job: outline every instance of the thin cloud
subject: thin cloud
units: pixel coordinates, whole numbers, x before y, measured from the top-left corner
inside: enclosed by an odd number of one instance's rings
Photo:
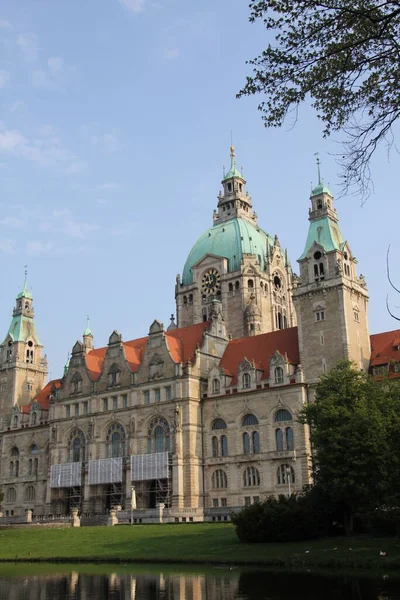
[[[0,70],[0,89],[6,86],[7,85],[10,78],[10,74],[6,71],[4,70]]]
[[[98,135],[90,135],[89,140],[92,145],[97,147],[107,154],[112,154],[117,152],[121,150],[121,145],[117,136],[115,132]]]
[[[26,34],[21,34],[17,36],[16,43],[19,48],[22,55],[26,61],[32,63],[38,61],[39,51],[37,37],[34,33],[28,33]]]
[[[125,8],[129,11],[133,13],[139,13],[143,11],[144,10],[145,0],[119,0],[119,3]]]
[[[41,88],[53,90],[60,90],[64,89],[71,72],[71,67],[66,66],[62,57],[52,57],[47,60],[47,64],[33,70],[31,76],[33,85],[38,88]]]
[[[55,232],[69,237],[85,239],[93,232],[99,228],[96,224],[84,222],[79,220],[74,217],[69,209],[63,209],[61,210],[53,211],[52,215],[44,222],[40,226],[40,230],[50,232]]]
[[[22,101],[17,100],[10,104],[9,108],[9,112],[13,113],[20,110],[24,108],[24,102]]]
[[[178,48],[169,48],[164,51],[164,58],[168,60],[170,60],[177,59],[179,56],[179,52]]]
[[[73,174],[82,172],[86,167],[86,163],[65,147],[60,139],[54,135],[41,137],[34,139],[29,139],[17,130],[7,129],[4,125],[0,123],[0,153],[6,154],[27,160],[44,167],[58,167],[63,169],[65,173]]]
[[[0,219],[0,225],[7,227],[16,228],[20,228],[24,226],[24,221],[16,217],[6,217],[2,219]]]
[[[10,22],[6,20],[2,19],[0,19],[0,29],[11,29],[13,28]]]
[[[116,190],[122,188],[122,184],[118,183],[114,183],[110,182],[112,183],[97,184],[96,189],[101,190]]]
[[[15,254],[16,244],[15,240],[0,240],[0,252],[7,254]]]

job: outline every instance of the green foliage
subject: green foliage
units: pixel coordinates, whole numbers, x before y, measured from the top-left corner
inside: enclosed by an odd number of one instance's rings
[[[240,541],[256,543],[265,542],[288,542],[315,538],[318,534],[318,526],[315,512],[303,495],[292,495],[288,497],[281,495],[277,498],[271,496],[261,503],[256,503],[231,516],[232,521],[236,528],[236,532]]]
[[[355,524],[354,528],[356,532],[363,533],[367,533],[377,537],[400,537],[400,508],[392,508],[388,509],[375,510],[365,513],[361,513],[356,515],[354,520]]]
[[[315,402],[307,406],[300,417],[301,421],[309,423],[314,457],[313,466],[315,484],[330,503],[342,512],[347,529],[351,530],[351,519],[357,511],[371,510],[383,506],[394,506],[400,500],[400,449],[396,440],[400,426],[400,388],[398,382],[389,379],[377,381],[365,374],[354,369],[350,362],[344,361],[326,375],[322,377],[317,385]]]
[[[381,140],[388,141],[392,126],[400,115],[400,96],[398,92],[400,80],[399,57],[400,29],[400,7],[397,0],[378,1],[374,0],[329,0],[322,2],[311,0],[250,0],[250,21],[262,20],[267,31],[275,37],[275,45],[269,44],[261,54],[248,63],[254,66],[253,73],[237,96],[263,94],[267,98],[259,106],[266,127],[277,127],[282,125],[290,110],[294,110],[309,97],[324,125],[324,136],[336,131],[343,131],[346,135],[342,161],[346,187],[354,183],[365,193],[368,183],[370,158]]]

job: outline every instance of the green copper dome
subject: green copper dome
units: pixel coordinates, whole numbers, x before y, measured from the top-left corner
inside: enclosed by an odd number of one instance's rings
[[[330,190],[324,185],[322,181],[319,184],[313,188],[311,192],[311,197],[319,195],[323,193],[326,193],[332,196],[332,194]]]
[[[187,285],[193,282],[192,268],[197,262],[207,254],[211,254],[229,259],[228,260],[228,271],[233,272],[239,270],[243,254],[251,254],[257,257],[263,271],[266,267],[266,260],[267,244],[273,246],[274,240],[260,228],[245,219],[235,218],[228,221],[216,224],[205,232],[197,241],[191,250],[184,266],[182,278],[182,284]]]

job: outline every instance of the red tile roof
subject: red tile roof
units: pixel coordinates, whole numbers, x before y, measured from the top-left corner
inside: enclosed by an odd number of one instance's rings
[[[208,324],[203,322],[191,326],[164,332],[168,348],[175,363],[186,363],[187,359],[193,361],[195,351],[197,344],[201,345],[203,332],[207,328]],[[143,359],[148,337],[143,337],[123,343],[125,357],[131,372],[137,372]],[[96,381],[100,378],[107,349],[106,347],[95,349],[90,351],[85,355],[87,369],[92,380]]]
[[[166,339],[168,348],[175,363],[186,363],[188,360],[193,361],[194,357],[194,353],[197,345],[201,345],[204,330],[208,327],[208,323],[202,322],[197,324],[186,327],[173,330],[166,332]]]
[[[132,372],[137,372],[141,364],[146,347],[148,337],[141,338],[123,343],[125,353],[125,357],[129,367]]]
[[[49,399],[53,385],[57,388],[57,389],[61,387],[61,379],[57,379],[55,380],[49,381],[46,385],[39,393],[34,399],[40,406],[44,410],[48,410],[49,406]],[[25,412],[30,412],[30,404],[27,411]]]
[[[400,361],[400,350],[396,350],[396,348],[400,343],[400,329],[375,334],[370,336],[371,348],[371,366],[376,366],[386,364],[393,360],[397,362]]]
[[[230,341],[220,362],[220,368],[224,369],[225,373],[233,375],[232,385],[237,384],[237,369],[240,362],[246,357],[250,362],[254,361],[257,369],[263,370],[262,379],[268,379],[270,374],[269,371],[269,360],[276,350],[280,352],[284,357],[285,353],[290,363],[296,365],[300,363],[298,341],[298,336],[297,327],[295,327],[250,337]]]

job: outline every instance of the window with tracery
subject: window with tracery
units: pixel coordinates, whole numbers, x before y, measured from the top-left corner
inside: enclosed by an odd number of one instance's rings
[[[149,425],[148,432],[148,453],[170,452],[170,427],[166,419],[162,416],[153,418]]]
[[[108,373],[108,386],[110,387],[115,386],[120,384],[120,371],[119,367],[115,364],[113,364],[110,369]]]
[[[81,429],[75,429],[70,432],[68,437],[67,446],[68,447],[67,454],[67,462],[83,462],[85,459],[85,450],[86,442],[84,434]]]
[[[260,475],[259,470],[254,467],[247,467],[244,472],[243,475],[243,483],[244,487],[250,487],[259,486],[260,484]]]
[[[126,438],[125,431],[123,427],[120,423],[113,423],[107,428],[106,441],[106,458],[116,458],[125,455],[125,442]]]
[[[226,472],[221,469],[215,470],[212,476],[212,488],[215,489],[220,489],[227,488],[227,477]]]

